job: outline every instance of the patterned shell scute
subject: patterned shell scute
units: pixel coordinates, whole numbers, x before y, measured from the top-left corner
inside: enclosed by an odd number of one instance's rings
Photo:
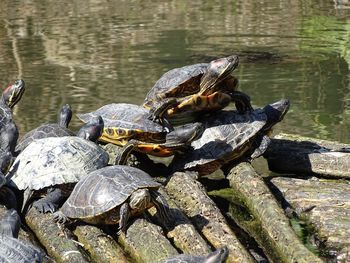
[[[39,139],[34,141],[19,154],[12,166],[9,173],[11,177],[11,183],[16,185],[18,189],[23,190],[28,188],[35,190],[54,185],[69,183],[74,183],[91,172],[107,165],[109,157],[107,153],[100,147],[96,144],[92,142],[82,138],[71,136],[57,137]]]
[[[44,255],[40,250],[29,243],[9,236],[4,235],[0,235],[0,262],[41,262]]]
[[[201,63],[197,64],[191,65],[173,69],[165,73],[161,77],[150,90],[146,96],[146,101],[150,100],[158,95],[163,93],[165,97],[171,97],[166,93],[168,92],[173,94],[175,89],[182,84],[186,82],[197,78],[205,73],[208,67],[208,63]],[[192,92],[187,94],[185,89],[182,97],[188,95],[195,94]]]
[[[67,216],[73,218],[83,218],[96,216],[108,211],[124,203],[131,194],[138,189],[145,188],[153,188],[158,189],[161,185],[152,179],[148,174],[139,169],[133,167],[121,165],[117,165],[113,166],[108,166],[90,173],[89,175],[78,182],[70,196],[60,210]]]
[[[74,136],[76,134],[67,128],[63,127],[56,123],[50,123],[48,124],[44,124],[32,130],[23,136],[20,140],[16,147],[16,151],[21,151],[25,148],[33,141],[37,139],[52,137]]]
[[[79,119],[86,123],[93,117],[97,116],[101,116],[104,122],[104,128],[111,128],[115,127],[129,129],[135,129],[141,130],[147,132],[152,132],[154,133],[163,131],[163,127],[159,124],[152,121],[147,118],[149,113],[146,109],[137,105],[124,103],[114,103],[103,106],[95,111],[89,113],[77,115]]]
[[[184,168],[189,168],[199,164],[204,164],[223,158],[227,155],[231,155],[234,151],[239,151],[240,147],[247,143],[252,138],[257,135],[266,123],[267,117],[264,111],[260,109],[258,109],[250,113],[244,114],[239,114],[235,111],[223,111],[207,119],[204,124],[206,128],[200,138],[192,143],[193,150],[188,152],[182,159],[186,162]]]

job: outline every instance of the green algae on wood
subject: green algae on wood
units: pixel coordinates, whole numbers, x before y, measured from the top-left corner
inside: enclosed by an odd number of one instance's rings
[[[118,239],[118,243],[122,246],[124,250],[133,260],[132,262],[154,263],[161,262],[167,258],[178,254],[177,250],[173,247],[169,240],[165,237],[161,228],[161,227],[155,225],[144,219],[139,218],[131,222],[131,224],[127,227],[126,234],[121,233]]]
[[[327,176],[350,178],[350,145],[341,143],[289,134],[280,134],[274,137],[264,156],[268,161],[269,169],[272,171],[284,173],[312,173]]]
[[[265,184],[262,178],[258,175],[250,164],[244,162],[233,167],[228,175],[231,187],[240,195],[240,199],[243,200],[243,204],[255,220],[240,225],[251,235],[252,235],[263,249],[265,253],[272,262],[304,262],[310,263],[323,261],[307,249],[298,238],[292,229],[287,218],[269,189]]]
[[[293,208],[299,217],[312,224],[315,231],[318,242],[326,254],[335,257],[335,255],[340,258],[350,261],[350,232],[350,182],[345,180],[330,180],[313,178],[305,180],[303,179],[276,177],[270,181],[278,190],[286,200]]]
[[[199,256],[207,254],[212,251],[209,246],[203,238],[190,221],[178,207],[174,201],[170,198],[163,188],[158,189],[158,191],[166,200],[170,208],[171,212],[171,218],[173,221],[173,225],[168,225],[162,220],[154,207],[148,210],[159,224],[166,230],[166,234],[169,239],[173,242],[176,247],[186,254],[199,255]]]
[[[106,234],[100,229],[95,226],[87,225],[80,225],[75,228],[74,233],[77,237],[79,242],[83,244],[84,249],[87,250],[93,262],[116,263],[125,263],[129,262],[125,256],[122,249],[114,239],[110,236]]]
[[[77,243],[70,238],[65,235],[73,236],[71,232],[63,227],[54,222],[53,215],[49,213],[45,214],[39,213],[35,208],[31,208],[26,215],[25,218],[27,224],[35,234],[39,241],[45,248],[48,254],[55,259],[56,262],[74,262],[78,263],[83,262],[89,262],[88,256],[79,248]]]
[[[226,245],[230,252],[227,262],[254,262],[253,258],[245,248],[239,241],[236,236],[227,223],[226,220],[212,199],[207,194],[203,186],[192,177],[193,173],[183,173],[177,172],[171,176],[166,186],[166,190],[170,197],[175,201],[178,206],[187,216],[207,240],[216,248],[218,248]]]

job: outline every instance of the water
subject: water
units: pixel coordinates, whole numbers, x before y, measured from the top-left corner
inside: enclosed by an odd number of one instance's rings
[[[254,106],[259,107],[281,98],[290,98],[292,106],[284,121],[275,130],[350,143],[350,86],[349,82],[350,44],[350,9],[335,8],[333,1],[309,0],[292,1],[282,0],[200,1],[196,0],[150,1],[121,1],[97,0],[51,1],[29,0],[25,1],[1,0],[0,5],[0,83],[3,88],[14,79],[20,77],[25,80],[28,88],[21,101],[15,110],[15,120],[22,134],[44,122],[55,122],[60,106],[70,102],[75,113],[87,112],[113,102],[142,103],[146,93],[163,73],[172,68],[199,62],[207,62],[215,58],[237,53],[241,56],[241,62],[235,74],[240,79],[240,89],[250,95]],[[77,118],[73,118],[71,127],[76,130],[81,124]]]

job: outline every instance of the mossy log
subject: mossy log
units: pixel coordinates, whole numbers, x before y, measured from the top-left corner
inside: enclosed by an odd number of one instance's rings
[[[279,134],[273,139],[264,156],[268,160],[269,170],[282,173],[313,173],[326,176],[350,178],[350,145],[323,140],[287,134]]]
[[[221,212],[207,194],[203,186],[199,182],[195,180],[192,173],[183,173],[177,172],[171,176],[166,186],[166,190],[171,198],[174,200],[179,207],[190,219],[196,227],[211,244],[216,248],[222,247],[226,245],[229,248],[230,252],[227,262],[254,262],[251,256],[237,238],[234,233],[230,228]]]
[[[316,236],[322,248],[328,251],[330,255],[339,255],[344,253],[340,250],[346,251],[350,251],[350,182],[343,180],[329,180],[313,178],[308,180],[278,177],[272,179],[271,182],[283,196],[286,200],[294,209],[298,216],[306,220],[312,224],[316,232]],[[350,261],[350,254],[346,259]]]
[[[291,227],[288,219],[261,177],[255,171],[249,163],[243,162],[232,168],[227,178],[229,179],[230,185],[236,192],[245,207],[251,215],[255,221],[254,227],[244,227],[249,224],[240,224],[248,233],[252,235],[263,249],[265,253],[272,262],[302,262],[309,263],[323,261],[307,249],[300,241]]]
[[[79,242],[83,244],[84,249],[87,250],[93,262],[125,263],[129,262],[124,254],[122,249],[114,239],[110,236],[106,234],[100,229],[95,226],[87,225],[80,225],[75,228],[74,233],[77,237]]]
[[[70,237],[65,236],[74,236],[69,230],[64,228],[65,227],[60,228],[58,224],[54,222],[53,215],[49,213],[47,214],[42,214],[38,212],[35,208],[31,208],[26,215],[25,218],[27,224],[35,234],[39,241],[43,245],[50,256],[56,260],[56,262],[89,262],[89,258],[78,246],[77,242],[73,241]]]
[[[167,237],[173,242],[176,247],[186,254],[189,254],[201,256],[209,253],[211,250],[209,246],[184,213],[180,210],[176,204],[162,188],[158,190],[166,200],[170,208],[171,212],[171,217],[173,221],[174,225],[170,225],[166,223],[160,218],[159,213],[156,213],[156,209],[153,207],[149,210],[150,214],[155,218],[155,221],[165,229]]]
[[[161,228],[161,227],[155,225],[144,219],[139,218],[133,221],[127,229],[126,234],[121,234],[118,238],[118,242],[133,260],[132,262],[136,262],[153,263],[161,262],[167,258],[178,254],[177,250],[173,247],[169,240],[165,237]]]

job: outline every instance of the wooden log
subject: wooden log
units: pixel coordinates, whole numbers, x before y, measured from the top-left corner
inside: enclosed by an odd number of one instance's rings
[[[77,262],[77,263],[90,261],[88,257],[84,251],[79,248],[77,243],[70,238],[65,235],[72,236],[74,235],[67,229],[63,227],[60,228],[58,224],[54,222],[52,214],[42,214],[38,212],[35,208],[31,208],[26,215],[25,218],[27,224],[35,234],[39,241],[43,245],[50,256],[54,258],[58,262]]]
[[[155,225],[144,219],[137,219],[127,228],[126,235],[122,233],[118,238],[118,242],[133,260],[132,262],[154,263],[161,262],[167,258],[178,254],[177,250],[173,247],[169,240],[165,237],[162,231],[161,227]]]
[[[160,218],[159,213],[156,213],[156,209],[153,207],[149,210],[150,214],[154,217],[155,221],[160,225],[166,230],[166,235],[178,249],[180,249],[183,253],[201,256],[207,254],[212,251],[209,246],[184,213],[180,210],[176,204],[162,188],[158,190],[166,200],[170,208],[171,212],[171,217],[174,222],[174,225],[170,225],[165,222]]]
[[[316,237],[321,247],[330,255],[334,255],[339,256],[345,253],[339,251],[350,251],[350,182],[345,180],[330,180],[313,178],[307,180],[292,178],[286,178],[278,177],[272,179],[271,182],[283,196],[286,200],[294,209],[298,216],[310,222],[316,232]]]
[[[93,262],[125,263],[129,262],[126,257],[122,249],[114,239],[110,236],[106,234],[100,229],[95,226],[87,225],[80,225],[75,228],[74,233],[77,237],[79,242],[83,244],[85,250],[87,250]]]
[[[175,201],[178,206],[187,216],[208,241],[216,248],[222,247],[226,245],[229,249],[230,253],[227,262],[254,262],[254,260],[237,238],[232,230],[231,230],[224,217],[213,201],[208,196],[203,186],[194,178],[193,173],[183,173],[177,172],[171,176],[166,186],[166,190],[170,197]]]
[[[286,134],[279,134],[273,139],[264,156],[268,160],[269,170],[282,173],[312,173],[329,177],[337,177],[350,178],[350,145],[340,143],[294,135]]]
[[[243,162],[232,168],[228,176],[231,186],[237,194],[244,205],[254,219],[254,223],[241,225],[248,233],[252,235],[263,249],[268,258],[273,262],[321,262],[323,261],[307,249],[298,238],[292,229],[287,218],[267,186],[265,184],[262,178],[258,175],[250,164]],[[248,228],[244,226],[249,226]]]

